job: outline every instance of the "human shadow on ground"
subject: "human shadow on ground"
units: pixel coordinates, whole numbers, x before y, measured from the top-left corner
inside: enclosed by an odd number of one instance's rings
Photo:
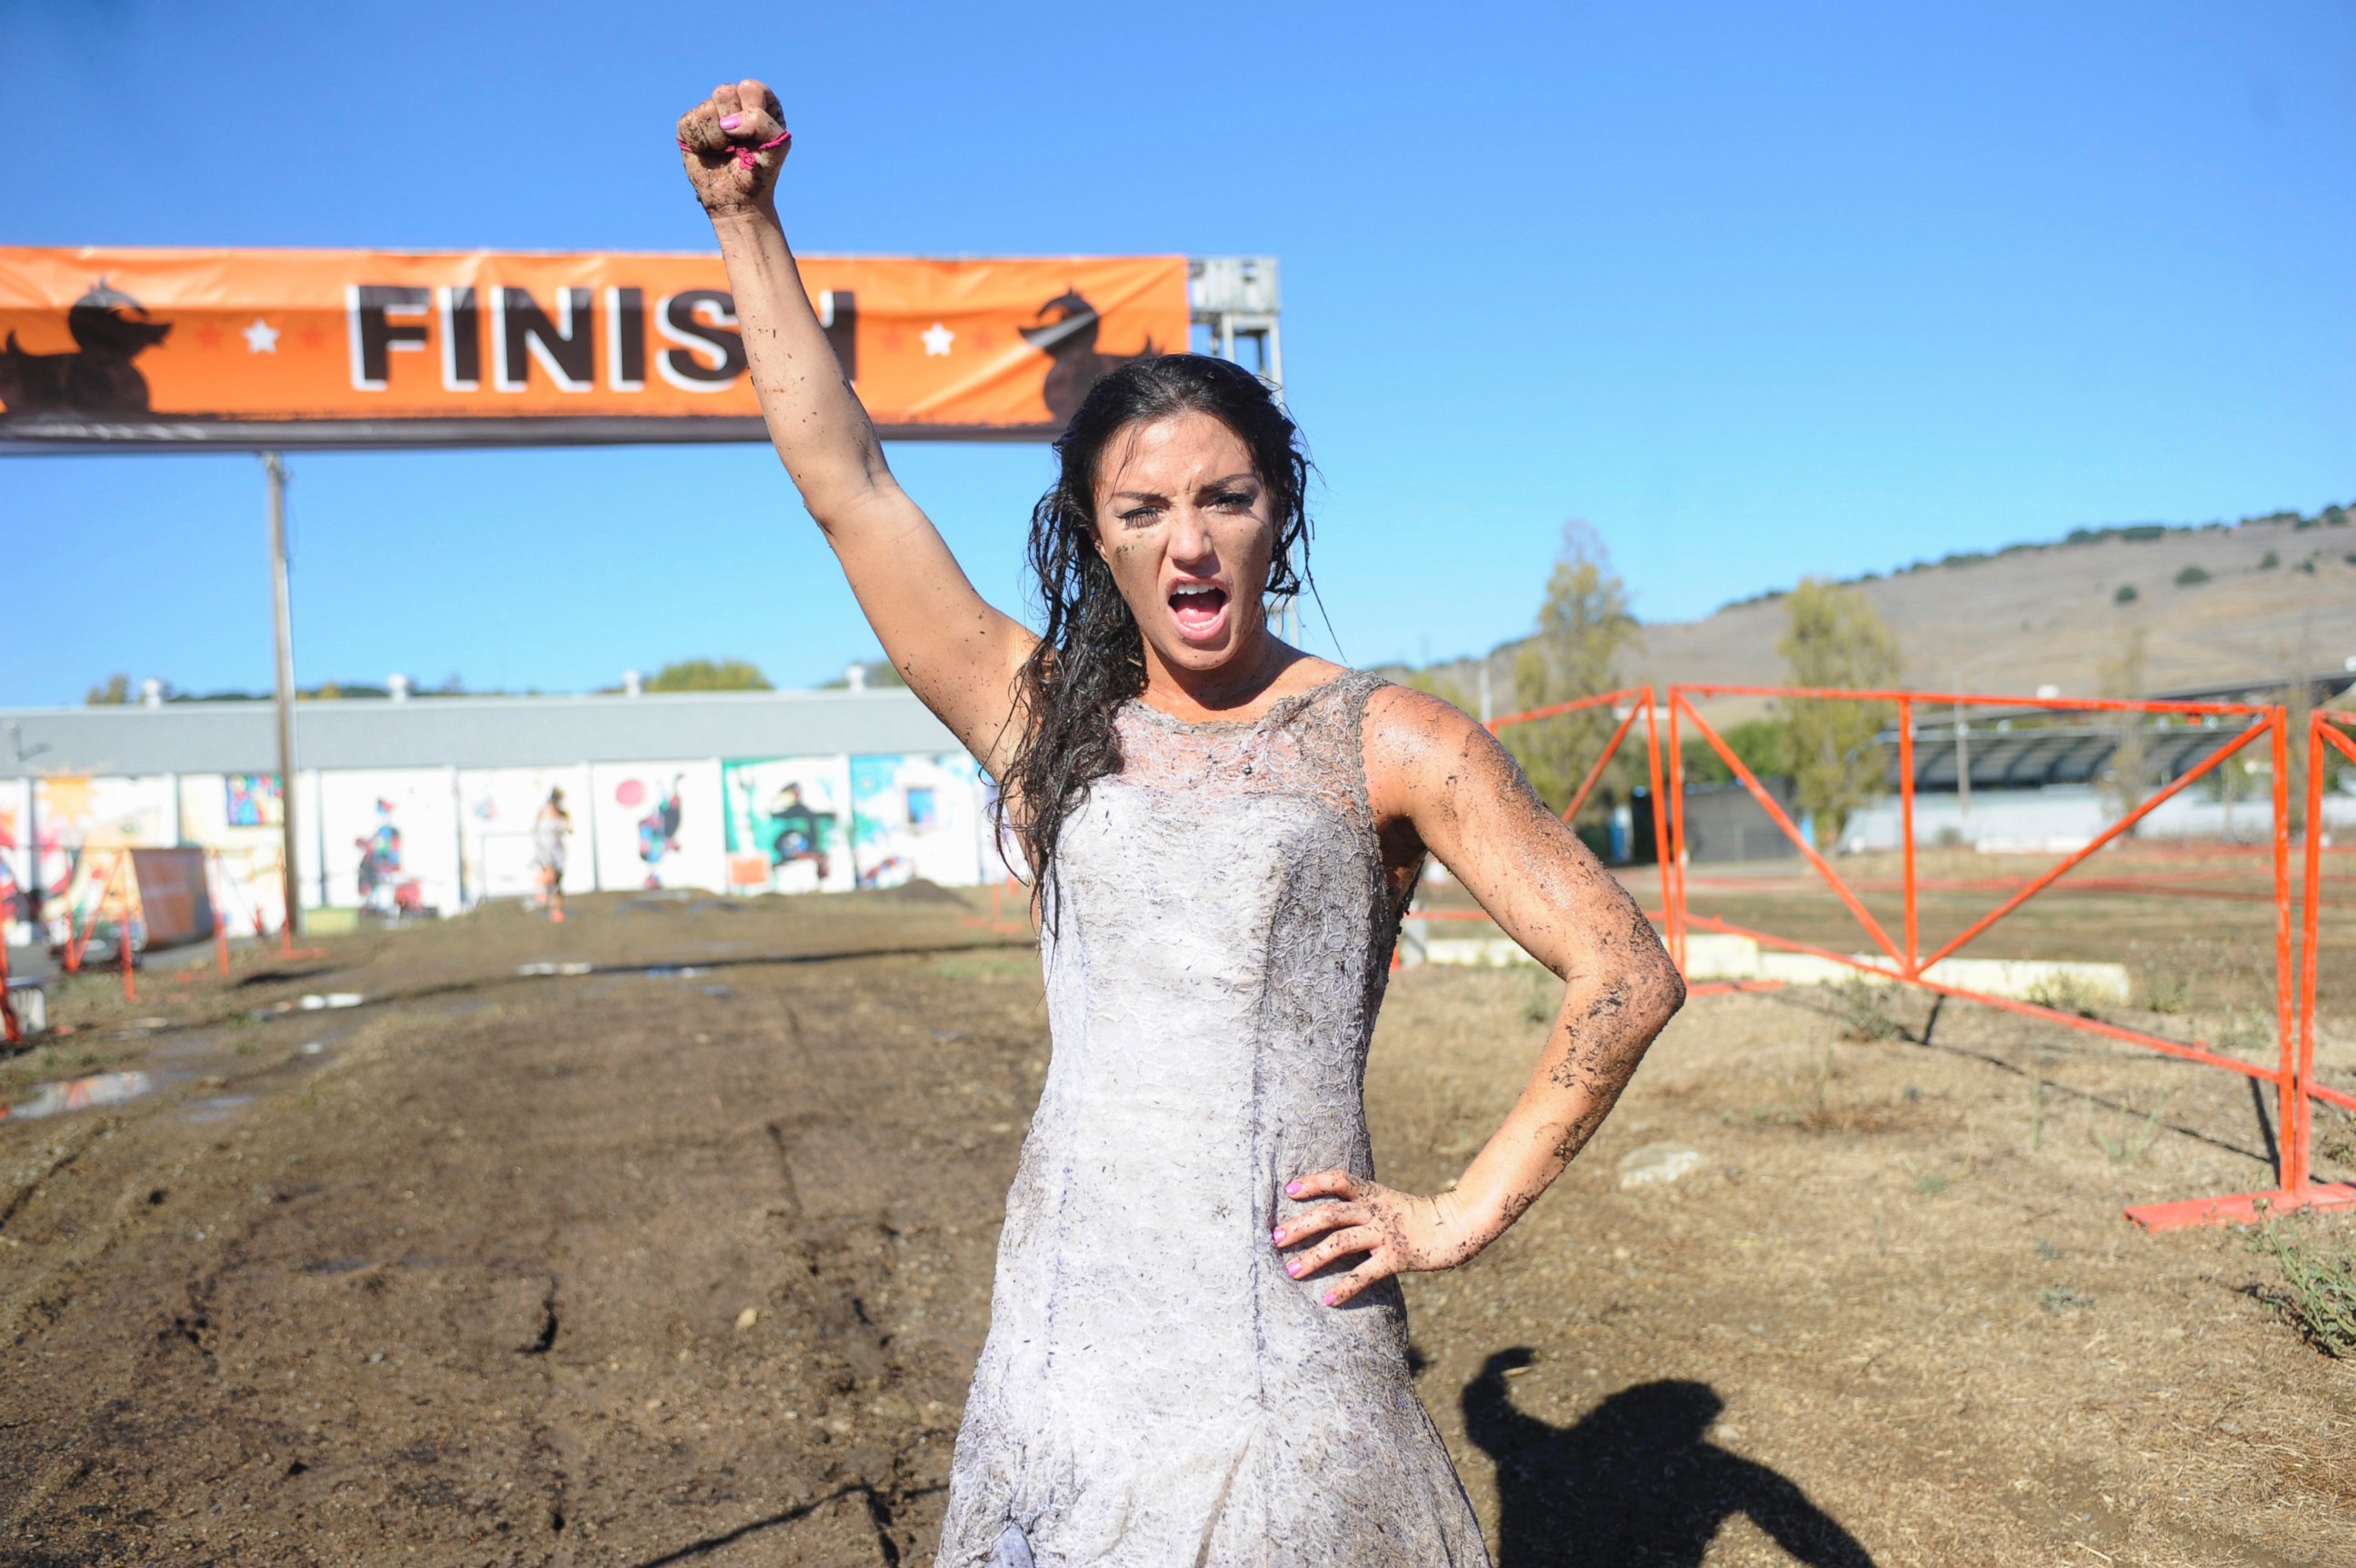
[[[1716,1531],[1731,1515],[1745,1514],[1793,1557],[1813,1568],[1874,1568],[1870,1553],[1797,1486],[1776,1471],[1708,1443],[1705,1434],[1724,1408],[1719,1396],[1705,1383],[1668,1380],[1637,1385],[1610,1395],[1573,1426],[1557,1426],[1515,1408],[1505,1374],[1536,1359],[1529,1349],[1517,1348],[1493,1354],[1461,1396],[1468,1436],[1495,1463],[1500,1505],[1498,1568],[1552,1568],[1556,1565],[1610,1564],[1640,1568],[1698,1568]]]

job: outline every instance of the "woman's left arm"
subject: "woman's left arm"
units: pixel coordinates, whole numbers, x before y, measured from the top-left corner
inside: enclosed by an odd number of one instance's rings
[[[1409,864],[1427,847],[1461,880],[1505,932],[1566,983],[1564,1001],[1542,1054],[1510,1113],[1450,1192],[1421,1198],[1333,1170],[1305,1174],[1286,1185],[1288,1197],[1334,1199],[1302,1212],[1275,1232],[1280,1250],[1322,1235],[1323,1239],[1287,1258],[1288,1272],[1305,1276],[1340,1258],[1364,1252],[1364,1261],[1332,1281],[1323,1299],[1336,1306],[1377,1280],[1403,1272],[1448,1269],[1469,1260],[1504,1231],[1547,1189],[1601,1124],[1652,1041],[1684,1002],[1684,983],[1636,902],[1535,794],[1513,759],[1484,727],[1440,699],[1395,686],[1378,691],[1368,703],[1365,749],[1370,800],[1394,864]]]

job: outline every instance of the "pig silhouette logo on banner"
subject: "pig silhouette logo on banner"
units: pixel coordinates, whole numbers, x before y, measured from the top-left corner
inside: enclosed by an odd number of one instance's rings
[[[102,277],[67,310],[67,328],[78,348],[67,352],[42,353],[25,350],[12,329],[0,345],[0,411],[15,413],[52,412],[145,413],[150,408],[149,384],[134,362],[142,352],[165,341],[172,324],[150,319],[147,310],[134,297],[110,287]]]

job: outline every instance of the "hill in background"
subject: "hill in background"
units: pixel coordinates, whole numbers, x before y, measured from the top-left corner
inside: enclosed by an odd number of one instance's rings
[[[2285,513],[2228,525],[2174,527],[2153,524],[2080,532],[2057,543],[2024,544],[1850,580],[1898,633],[1909,687],[2024,695],[2050,684],[2067,696],[2100,695],[2102,666],[2117,659],[2134,628],[2146,631],[2147,695],[2340,671],[2356,653],[2356,516],[2336,505],[2311,518]],[[1702,682],[1773,683],[1783,679],[1784,662],[1775,649],[1786,623],[1779,590],[1687,622],[1648,623],[1628,669],[1631,683]],[[1515,639],[1488,655],[1494,714],[1513,712]],[[1475,694],[1481,660],[1476,657],[1433,665],[1429,672]],[[1731,718],[1757,704],[1730,702],[1719,712]]]

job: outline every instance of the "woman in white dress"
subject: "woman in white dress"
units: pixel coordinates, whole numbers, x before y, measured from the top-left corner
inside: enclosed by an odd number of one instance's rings
[[[1038,635],[980,599],[925,515],[901,489],[809,303],[774,206],[788,141],[776,99],[752,80],[721,86],[677,126],[686,171],[719,236],[755,383],[776,449],[895,667],[996,779],[1037,879],[1054,1055],[1006,1210],[988,1337],[957,1446],[938,1562],[945,1568],[1216,1568],[1485,1563],[1471,1509],[1410,1381],[1398,1273],[1462,1265],[1508,1228],[1590,1140],[1684,990],[1637,906],[1542,804],[1491,735],[1448,703],[1301,653],[1270,634],[1263,597],[1300,587],[1308,539],[1304,462],[1292,424],[1258,381],[1227,362],[1183,354],[1129,362],[1095,385],[1057,445],[1061,475],[1033,512],[1030,551],[1046,615]],[[1401,913],[1427,854],[1437,854],[1514,938],[1566,982],[1558,1022],[1511,1113],[1449,1192],[1421,1197],[1375,1181],[1361,1100],[1363,1065]]]

